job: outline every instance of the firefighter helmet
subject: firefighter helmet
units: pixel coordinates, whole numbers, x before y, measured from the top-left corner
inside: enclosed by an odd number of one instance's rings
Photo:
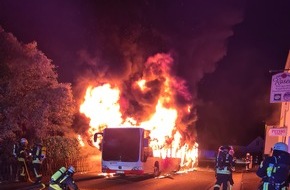
[[[23,145],[27,145],[28,143],[28,142],[26,138],[21,138],[20,143]]]
[[[229,152],[231,148],[227,145],[224,145],[219,147],[219,151],[225,152]]]
[[[288,145],[282,142],[279,142],[275,144],[273,148],[273,150],[277,150],[281,151],[288,152]]]
[[[71,165],[68,169],[68,172],[72,174],[76,173],[75,172],[75,168],[72,166]]]

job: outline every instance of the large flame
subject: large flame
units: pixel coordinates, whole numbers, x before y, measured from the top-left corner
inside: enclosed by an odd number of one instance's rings
[[[157,54],[156,56],[149,58],[145,65],[142,77],[130,83],[130,89],[136,91],[144,97],[156,95],[154,98],[158,101],[152,101],[155,105],[153,111],[143,118],[138,117],[132,113],[127,115],[121,112],[121,99],[122,89],[114,84],[107,83],[94,87],[90,86],[87,88],[84,100],[80,107],[80,112],[86,115],[90,120],[90,128],[88,132],[93,136],[96,132],[101,132],[106,127],[118,127],[127,126],[141,127],[149,131],[150,145],[153,150],[153,155],[156,157],[168,157],[181,158],[181,166],[188,166],[190,162],[191,167],[197,162],[197,152],[198,144],[195,142],[188,143],[182,142],[182,136],[177,126],[177,120],[180,114],[188,114],[190,111],[190,104],[179,108],[176,105],[176,98],[177,90],[176,88],[184,90],[180,81],[169,74],[173,59],[169,55],[163,54]],[[158,80],[159,87],[154,89],[157,93],[153,93],[153,84],[157,83]],[[99,141],[94,144],[98,147]]]
[[[104,125],[109,126],[119,126],[122,122],[122,115],[120,112],[120,107],[118,103],[120,94],[119,89],[116,89],[112,88],[110,84],[104,84],[104,85],[93,88],[92,87],[88,87],[87,89],[84,103],[80,106],[80,112],[85,114],[89,119],[90,117],[90,126],[93,127],[89,129],[91,133],[97,132],[101,132],[100,131],[99,127]]]

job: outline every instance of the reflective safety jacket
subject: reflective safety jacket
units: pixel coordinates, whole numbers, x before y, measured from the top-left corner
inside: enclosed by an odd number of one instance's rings
[[[268,157],[263,161],[262,161],[256,173],[261,179],[262,177],[262,182],[261,186],[263,186],[264,187],[259,189],[273,190],[271,189],[277,190],[275,189],[279,190],[287,187],[288,186],[287,181],[288,175],[289,177],[290,163],[290,158],[289,154],[285,153],[284,154],[271,156],[272,157]]]
[[[234,166],[234,161],[233,156],[228,153],[223,152],[219,152],[216,159],[216,174],[230,174],[232,173],[232,169]]]
[[[232,172],[228,167],[225,167],[221,168],[216,168],[216,174],[231,174]]]
[[[26,147],[22,146],[21,148],[20,146],[19,153],[17,156],[17,160],[21,162],[25,162],[27,160],[28,156],[28,151]]]
[[[32,150],[32,163],[36,163],[41,164],[45,158],[46,156],[46,147],[45,147],[41,145],[37,144],[36,146],[35,144]]]

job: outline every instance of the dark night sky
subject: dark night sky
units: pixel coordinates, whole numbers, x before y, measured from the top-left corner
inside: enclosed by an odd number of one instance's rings
[[[198,115],[197,128],[199,144],[218,146],[216,144],[247,144],[258,135],[263,136],[263,124],[276,124],[279,119],[279,104],[270,104],[269,99],[271,76],[268,70],[283,69],[287,58],[290,42],[290,0],[251,0],[245,1],[221,0],[217,1],[211,0],[162,0],[158,1],[146,0],[139,1],[101,0],[90,1],[86,0],[28,0],[24,1],[12,0],[0,0],[0,24],[6,32],[10,32],[20,41],[26,43],[37,41],[39,49],[58,66],[59,82],[71,82],[77,89],[79,78],[88,77],[100,77],[100,71],[106,71],[105,76],[114,79],[125,78],[128,72],[140,64],[140,60],[161,52],[173,52],[175,62],[176,74],[186,80],[190,91],[193,95]]]

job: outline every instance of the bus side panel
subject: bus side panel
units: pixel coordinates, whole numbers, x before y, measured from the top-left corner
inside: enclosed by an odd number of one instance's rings
[[[144,173],[153,173],[154,169],[154,165],[157,160],[159,163],[159,168],[160,172],[164,174],[167,173],[175,172],[179,170],[180,166],[181,159],[179,158],[164,158],[152,157],[148,157],[146,162],[144,164]]]
[[[179,158],[165,158],[164,160],[163,158],[160,166],[160,170],[162,173],[166,173],[175,172],[179,170],[180,168],[181,159]]]
[[[160,163],[161,159],[161,158],[148,157],[146,161],[146,162],[143,163],[143,165],[144,173],[148,174],[152,174],[154,171],[154,165],[155,161],[159,161]]]

